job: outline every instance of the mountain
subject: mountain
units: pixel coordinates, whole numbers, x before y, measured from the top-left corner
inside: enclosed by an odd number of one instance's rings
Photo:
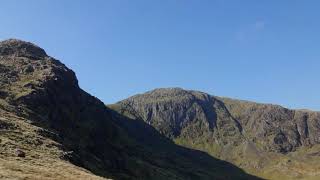
[[[112,109],[105,106],[100,100],[84,91],[79,87],[75,73],[59,61],[47,55],[43,49],[31,43],[14,39],[0,42],[0,179],[102,179],[106,178],[117,179],[259,179],[246,173],[241,169],[227,162],[220,160],[200,151],[177,145],[169,137],[178,137],[181,127],[173,131],[171,136],[165,136],[143,121],[123,115]],[[239,126],[231,120],[225,128]],[[168,135],[172,132],[168,129]]]
[[[269,179],[316,179],[320,178],[319,168],[320,152],[320,112],[316,112],[303,110],[292,110],[276,105],[257,103],[213,96],[202,92],[185,90],[180,88],[162,88],[134,96],[110,106],[118,112],[133,119],[137,119],[145,122],[157,129],[160,133],[180,145],[186,147],[203,151],[208,153],[214,157],[230,162],[251,173],[258,176]]]

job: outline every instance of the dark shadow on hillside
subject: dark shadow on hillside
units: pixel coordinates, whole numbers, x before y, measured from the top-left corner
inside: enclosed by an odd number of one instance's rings
[[[182,175],[187,179],[258,179],[262,179],[248,174],[241,169],[232,164],[215,158],[204,152],[183,147],[175,144],[169,139],[162,135],[154,128],[141,120],[130,119],[113,110],[109,109],[116,124],[125,130],[131,138],[134,138],[136,142],[138,142],[145,151],[150,153],[148,157],[144,156],[150,163],[159,167],[165,170],[173,170]]]
[[[73,100],[68,100],[66,104],[60,103],[68,97],[57,96],[53,98],[47,95],[43,100],[40,99],[29,101],[28,107],[34,111],[29,117],[35,125],[45,128],[47,131],[39,134],[46,136],[62,144],[63,150],[67,152],[62,158],[78,166],[86,169],[97,175],[118,180],[128,179],[176,179],[187,180],[198,179],[202,180],[223,179],[241,179],[245,180],[250,179],[258,180],[259,178],[248,174],[241,169],[227,162],[215,158],[203,152],[186,148],[175,144],[169,139],[159,133],[156,129],[140,120],[131,119],[120,114],[113,110],[108,108],[96,98],[90,96],[83,91],[79,99]],[[48,104],[42,109],[37,108],[48,101],[47,97],[52,98]],[[46,132],[56,132],[53,134],[46,134]]]

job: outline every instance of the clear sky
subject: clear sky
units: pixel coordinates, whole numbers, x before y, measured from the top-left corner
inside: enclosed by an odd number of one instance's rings
[[[320,110],[320,85],[319,81],[320,73],[320,0],[303,0],[196,0],[81,0],[1,0],[0,9],[0,39],[17,38],[33,42],[44,48],[48,54],[60,60],[76,72],[81,87],[102,100],[107,104],[112,103],[132,95],[160,87],[179,87],[207,92],[214,95],[225,96],[261,102],[280,104],[292,108],[304,108]]]

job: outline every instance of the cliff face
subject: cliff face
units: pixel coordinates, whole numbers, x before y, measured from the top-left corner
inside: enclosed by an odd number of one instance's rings
[[[246,130],[244,134],[253,141],[266,142],[266,150],[284,153],[291,152],[302,146],[310,146],[319,144],[320,132],[320,113],[316,112],[299,110],[292,110],[284,108],[280,106],[274,105],[259,104],[250,102],[241,101],[224,98],[221,98],[231,114],[234,117],[239,121],[242,127]]]
[[[286,153],[294,151],[301,146],[306,146],[318,144],[320,135],[319,133],[320,113],[308,111],[290,110],[280,106],[261,104],[211,96],[202,92],[192,91],[187,91],[176,87],[171,89],[157,89],[142,95],[134,96],[118,103],[122,111],[126,111],[150,124],[163,134],[171,138],[183,137],[186,138],[198,138],[204,135],[211,136],[218,143],[222,145],[233,143],[240,143],[246,140],[254,142],[258,141],[262,143],[265,150]]]
[[[202,152],[181,147],[176,145],[147,124],[124,116],[107,107],[99,100],[79,88],[75,73],[59,61],[47,55],[44,50],[33,44],[18,40],[7,40],[0,43],[0,114],[1,146],[0,163],[3,167],[0,173],[0,177],[9,178],[43,178],[76,179],[100,178],[92,174],[119,179],[240,179],[256,179],[229,163],[218,160]],[[25,159],[17,158],[13,151],[18,148],[25,152]],[[22,167],[19,174],[13,172],[16,167]],[[233,127],[235,122],[230,120],[228,126]],[[69,170],[66,177],[63,169]],[[178,129],[173,134],[177,133]]]
[[[143,120],[154,127],[160,132],[170,138],[175,138],[180,137],[192,139],[195,138],[199,138],[203,136],[210,136],[215,141],[222,144],[238,143],[238,142],[243,140],[242,133],[241,135],[242,128],[239,122],[231,116],[228,110],[222,102],[207,94],[194,91],[187,91],[177,88],[171,89],[157,89],[142,95],[138,95],[118,103],[120,111],[129,113],[138,118]]]
[[[260,175],[257,171],[267,171],[278,166],[290,156],[297,157],[291,154],[297,154],[319,144],[320,132],[320,112],[293,110],[288,109],[275,105],[261,104],[250,102],[212,96],[205,93],[194,91],[189,91],[178,88],[170,88],[168,89],[158,89],[142,94],[131,97],[118,103],[112,107],[122,114],[144,121],[156,128],[159,132],[181,145],[205,151],[216,157],[229,161],[257,174]],[[288,175],[292,178],[296,176],[293,169],[291,172],[280,172],[281,175]],[[301,175],[312,174],[312,168],[309,172]],[[307,153],[302,152],[302,156],[307,156]],[[303,161],[297,160],[297,165]],[[286,168],[294,168],[289,165]],[[279,168],[280,171],[285,168]]]

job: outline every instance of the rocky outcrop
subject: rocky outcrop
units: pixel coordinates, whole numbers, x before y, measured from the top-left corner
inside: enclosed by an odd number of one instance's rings
[[[25,57],[33,59],[39,59],[43,58],[47,56],[46,52],[41,48],[33,44],[28,42],[24,42],[20,40],[14,39],[8,39],[10,40],[2,41],[0,44],[0,55],[3,56],[4,56]]]

